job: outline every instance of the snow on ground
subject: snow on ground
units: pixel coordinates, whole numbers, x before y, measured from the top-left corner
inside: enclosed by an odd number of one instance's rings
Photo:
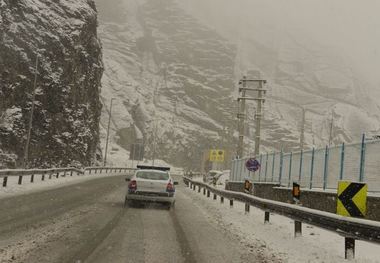
[[[3,180],[4,179],[0,178],[0,199],[9,197],[17,195],[26,194],[46,190],[57,188],[68,185],[80,183],[86,181],[104,177],[120,175],[124,175],[126,173],[120,173],[96,174],[92,173],[91,175],[87,173],[84,175],[77,176],[75,172],[71,177],[68,173],[65,178],[60,175],[58,179],[53,175],[50,180],[48,175],[45,175],[45,179],[43,182],[41,179],[41,175],[35,175],[34,183],[30,183],[30,176],[23,176],[22,183],[21,185],[18,185],[18,176],[8,177],[7,187],[2,187]]]
[[[273,214],[270,215],[270,224],[264,224],[264,211],[251,207],[249,215],[244,213],[244,203],[234,201],[234,207],[230,209],[228,199],[224,204],[220,204],[220,198],[216,201],[196,192],[186,188],[185,191],[194,201],[194,205],[198,206],[202,212],[206,214],[222,229],[226,229],[238,236],[242,243],[249,244],[259,244],[264,248],[270,252],[278,255],[285,262],[293,263],[308,262],[344,262],[344,238],[335,233],[331,232],[305,224],[303,224],[303,237],[294,238],[294,221],[285,217]],[[380,262],[380,245],[370,243],[361,241],[356,241],[356,259],[348,262],[367,263]]]

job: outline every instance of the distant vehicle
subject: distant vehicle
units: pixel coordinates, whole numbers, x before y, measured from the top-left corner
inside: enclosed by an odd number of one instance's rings
[[[215,170],[211,170],[204,176],[203,181],[207,183],[211,183],[216,184],[217,180],[218,182],[219,177],[223,175],[223,172],[221,171]]]
[[[128,181],[128,188],[127,193],[125,199],[125,205],[132,205],[139,202],[141,203],[146,202],[154,202],[166,204],[169,210],[175,203],[175,185],[179,184],[173,180],[169,172],[170,168],[168,167],[147,166],[143,165],[138,165],[137,167],[138,169],[132,177],[133,178],[126,178],[126,181]]]

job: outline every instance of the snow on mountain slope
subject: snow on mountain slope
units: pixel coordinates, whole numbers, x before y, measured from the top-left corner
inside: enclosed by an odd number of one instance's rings
[[[102,96],[104,102],[107,107],[111,98],[115,97],[112,128],[116,134],[115,141],[128,150],[129,145],[140,138],[146,143],[146,157],[153,157],[153,149],[156,148],[156,155],[172,162],[195,166],[199,164],[199,149],[213,147],[220,141],[219,133],[225,127],[234,125],[233,114],[230,108],[232,97],[233,84],[232,79],[234,54],[233,47],[216,33],[203,26],[185,13],[170,1],[116,1],[112,6],[104,1],[97,0],[100,19],[99,33],[103,43],[105,69]],[[108,114],[103,114],[102,123],[107,124]]]
[[[334,47],[327,47],[306,36],[300,39],[299,34],[281,31],[281,27],[268,23],[245,24],[240,33],[232,31],[235,17],[228,17],[228,13],[219,12],[208,13],[206,8],[202,12],[192,9],[192,2],[177,0],[147,0],[143,1],[117,0],[111,5],[106,0],[97,0],[100,19],[99,33],[103,43],[105,68],[102,95],[103,101],[108,108],[111,97],[117,98],[113,111],[112,137],[115,143],[128,150],[130,144],[141,139],[146,145],[146,157],[151,158],[157,149],[156,155],[170,162],[190,167],[199,167],[200,151],[215,147],[222,147],[234,150],[236,143],[236,99],[237,81],[246,70],[260,70],[262,76],[268,80],[268,98],[264,110],[262,151],[283,149],[287,151],[298,149],[299,142],[302,108],[306,108],[306,127],[305,132],[306,148],[314,145],[321,147],[328,142],[331,118],[333,117],[333,143],[358,141],[361,132],[380,129],[379,108],[366,89],[366,82],[350,63]],[[248,104],[247,152],[252,150],[255,129],[253,117],[255,104]],[[102,126],[106,128],[108,113],[103,111]],[[218,10],[218,5],[213,5],[214,10]],[[202,1],[206,6],[208,1]]]

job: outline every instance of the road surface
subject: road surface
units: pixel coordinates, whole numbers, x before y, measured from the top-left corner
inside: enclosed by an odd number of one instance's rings
[[[100,178],[54,189],[0,200],[0,262],[92,262],[218,262],[268,262],[263,256],[241,245],[237,237],[227,231],[220,229],[194,202],[181,181],[177,189],[176,205],[174,209],[168,210],[163,206],[156,204],[141,207],[123,208],[123,202],[126,186],[123,176],[112,177]]]

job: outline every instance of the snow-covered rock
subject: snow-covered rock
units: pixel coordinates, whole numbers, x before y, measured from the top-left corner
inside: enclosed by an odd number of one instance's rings
[[[12,166],[20,166],[24,155],[24,149],[26,142],[28,123],[31,109],[36,58],[39,54],[37,85],[29,154],[29,166],[65,166],[74,161],[78,161],[83,165],[89,165],[94,160],[99,143],[99,123],[101,108],[101,103],[99,99],[100,85],[103,69],[101,47],[97,34],[97,13],[94,2],[90,0],[69,0],[61,1],[39,0],[23,0],[19,1],[3,0],[0,3],[0,148],[2,156],[18,156]]]

